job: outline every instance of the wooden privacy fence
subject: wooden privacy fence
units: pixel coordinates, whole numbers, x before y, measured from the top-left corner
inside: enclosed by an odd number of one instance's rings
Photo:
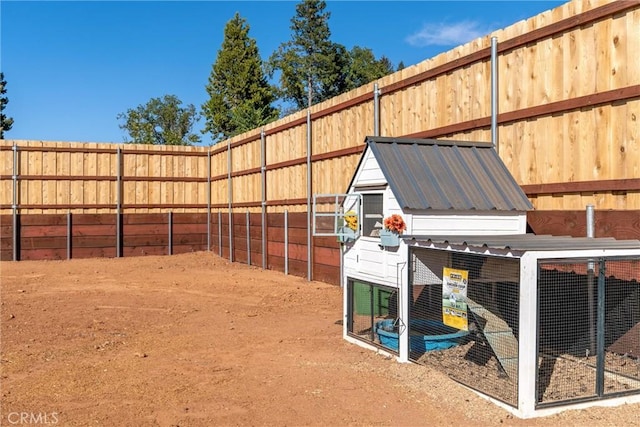
[[[628,224],[636,224],[640,213],[640,128],[637,117],[640,103],[640,1],[572,1],[571,2],[478,39],[364,86],[212,147],[173,147],[28,141],[0,141],[0,213],[5,227],[19,215],[24,225],[26,215],[57,214],[112,214],[118,226],[126,229],[123,215],[144,214],[203,215],[207,239],[215,238],[215,224],[219,215],[237,232],[235,224],[247,213],[259,215],[261,224],[267,224],[272,215],[290,212],[309,217],[312,194],[344,193],[357,166],[366,135],[486,141],[491,140],[491,38],[497,38],[497,133],[496,150],[538,211],[582,212],[589,203],[599,211],[620,211]],[[306,259],[313,258],[314,239],[306,228]],[[232,237],[229,241],[230,255],[241,242]],[[632,232],[639,227],[632,225],[625,230]],[[535,220],[539,229],[546,221]],[[269,234],[268,225],[260,233]]]
[[[208,250],[233,261],[304,277],[308,276],[307,235],[307,213],[270,213],[263,228],[261,214],[233,213],[229,225],[229,216],[220,212],[210,217],[211,223],[207,222],[207,214],[197,213],[167,213],[147,214],[59,214],[17,215],[17,222],[13,223],[11,215],[0,215],[0,259],[4,261],[11,260],[53,260],[104,257],[122,257],[152,255],[167,255]],[[335,284],[340,284],[340,249],[335,237],[317,237],[313,239],[311,275],[313,279]]]

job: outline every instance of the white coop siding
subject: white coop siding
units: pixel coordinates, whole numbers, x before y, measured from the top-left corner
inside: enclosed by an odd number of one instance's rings
[[[521,234],[526,232],[526,213],[520,213],[520,215],[513,213],[506,214],[486,213],[468,213],[440,213],[436,214],[421,215],[415,214],[411,216],[411,229],[410,234],[417,235],[486,235],[509,234]]]
[[[379,166],[378,162],[373,154],[370,150],[366,150],[365,156],[353,181],[355,186],[362,186],[386,184],[387,181]]]
[[[405,265],[406,261],[406,251],[386,251],[381,249],[378,245],[378,239],[372,239],[368,242],[361,238],[350,249],[345,252],[344,273],[345,279],[348,277],[367,281],[392,287],[398,287],[399,277],[398,265]]]

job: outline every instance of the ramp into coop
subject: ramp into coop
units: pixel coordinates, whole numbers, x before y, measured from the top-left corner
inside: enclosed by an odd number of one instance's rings
[[[640,321],[628,331],[609,346],[607,350],[618,354],[632,356],[636,358],[640,358]]]
[[[511,329],[506,322],[481,305],[467,297],[468,307],[486,340],[493,351],[501,366],[507,375],[512,379],[517,378],[518,348],[518,343]]]

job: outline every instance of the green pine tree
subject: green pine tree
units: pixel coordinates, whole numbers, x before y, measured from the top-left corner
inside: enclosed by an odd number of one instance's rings
[[[393,65],[387,57],[383,56],[378,60],[375,57],[371,49],[354,46],[350,52],[350,64],[347,76],[347,84],[349,90],[356,88],[378,79],[393,72]]]
[[[210,133],[215,142],[264,125],[278,118],[279,112],[272,104],[275,100],[274,88],[270,87],[264,72],[256,41],[249,36],[250,28],[246,21],[237,14],[226,25],[224,31],[224,39],[211,72],[206,89],[210,99],[202,105],[203,115],[206,121],[203,133]]]
[[[284,100],[292,101],[298,109],[303,109],[344,92],[348,88],[345,77],[349,64],[349,56],[345,47],[330,40],[330,31],[328,23],[331,14],[325,10],[327,2],[319,0],[304,0],[296,5],[296,14],[291,20],[292,39],[280,45],[277,51],[273,53],[269,61],[271,75],[279,70],[280,95]]]
[[[153,98],[144,105],[140,105],[134,109],[130,109],[125,113],[120,113],[117,118],[125,123],[118,126],[128,132],[131,137],[126,143],[161,145],[190,145],[200,142],[200,137],[191,131],[199,116],[192,104],[182,108],[182,102],[174,95],[166,95],[161,98]]]
[[[7,104],[9,101],[5,95],[7,91],[6,88],[6,82],[4,77],[4,73],[0,72],[0,139],[4,139],[4,133],[12,128],[14,122],[13,118],[7,117],[4,112]]]

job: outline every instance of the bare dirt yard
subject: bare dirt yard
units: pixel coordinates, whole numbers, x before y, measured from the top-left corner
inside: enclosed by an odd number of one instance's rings
[[[343,341],[341,288],[227,261],[209,252],[171,256],[61,261],[0,262],[1,292],[1,394],[0,425],[121,426],[531,426],[640,426],[640,405],[568,411],[558,415],[532,420],[520,420],[434,370],[414,364],[404,364]]]

